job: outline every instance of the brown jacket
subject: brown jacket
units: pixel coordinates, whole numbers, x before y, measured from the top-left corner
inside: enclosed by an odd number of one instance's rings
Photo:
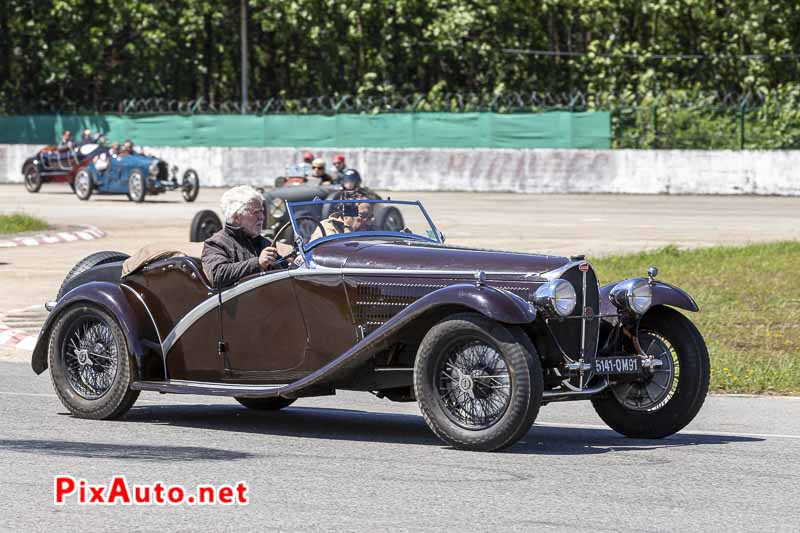
[[[269,240],[261,236],[253,237],[249,236],[239,227],[227,225],[205,241],[201,257],[204,272],[214,287],[226,287],[232,285],[242,277],[262,271],[258,259],[262,250],[270,244]]]

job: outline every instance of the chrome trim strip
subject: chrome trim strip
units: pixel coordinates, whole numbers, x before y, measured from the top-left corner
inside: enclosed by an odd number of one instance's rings
[[[167,368],[166,361],[166,352],[163,351],[164,344],[162,339],[157,325],[152,314],[141,295],[135,291],[132,287],[128,286],[124,283],[120,283],[120,286],[127,289],[140,301],[147,313],[152,323],[156,333],[160,345],[162,350],[162,361],[164,368],[164,374],[165,378],[168,378]]]
[[[215,293],[199,304],[185,315],[173,328],[167,336],[162,342],[162,350],[165,360],[169,351],[177,341],[189,328],[192,325],[207,313],[218,307],[219,303],[219,296]],[[223,303],[244,293],[261,286],[290,277],[290,270],[274,273],[266,273],[260,276],[246,281],[222,292],[222,299]]]
[[[586,322],[584,319],[581,323],[581,338],[580,359],[584,361],[586,349],[585,348],[586,326]],[[586,308],[586,282],[587,272],[582,270],[582,305],[581,314],[584,315]]]
[[[229,396],[255,394],[272,396],[274,391],[285,388],[289,384],[256,384],[222,383],[201,382],[186,380],[169,380],[165,381],[139,381],[131,384],[131,389],[136,390],[156,391],[164,393],[214,395]]]
[[[392,275],[415,276],[438,275],[461,276],[474,279],[475,270],[416,270],[360,268],[334,268],[319,266],[311,268],[304,266],[296,269],[283,271],[276,273],[266,273],[256,278],[248,280],[227,290],[222,293],[223,303],[244,293],[270,283],[292,277],[299,277],[312,275],[333,275],[340,276],[349,274],[370,275]],[[162,342],[162,350],[165,360],[168,353],[181,336],[198,320],[207,313],[217,308],[219,303],[217,294],[213,294],[190,311],[178,322]],[[536,277],[541,274],[533,272],[524,272],[486,271],[485,275],[508,275],[521,276],[525,278]]]

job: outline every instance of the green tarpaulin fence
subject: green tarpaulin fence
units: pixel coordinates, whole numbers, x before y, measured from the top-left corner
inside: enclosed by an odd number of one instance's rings
[[[372,115],[352,114],[322,115],[190,115],[119,116],[115,115],[60,115],[0,116],[0,144],[55,144],[60,137],[63,129],[70,129],[76,138],[84,127],[104,132],[110,140],[133,139],[137,144],[149,146],[295,147],[300,146],[353,148],[358,147],[393,148],[585,148],[610,149],[611,128],[609,112],[545,112],[510,114],[482,113],[401,113]]]

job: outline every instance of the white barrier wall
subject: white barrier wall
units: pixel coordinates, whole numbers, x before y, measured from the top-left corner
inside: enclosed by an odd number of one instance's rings
[[[470,149],[352,149],[338,150],[309,148],[316,155],[330,161],[335,153],[343,153],[351,167],[358,169],[367,184],[374,189],[393,190],[506,191],[533,193],[631,193],[800,195],[800,151],[699,151],[657,150]],[[191,167],[198,171],[202,186],[225,186],[247,183],[270,186],[278,175],[282,175],[286,164],[299,161],[303,148],[146,147],[146,151],[162,158],[181,169]],[[28,145],[0,145],[0,182],[22,182],[21,167],[25,160],[41,147]]]

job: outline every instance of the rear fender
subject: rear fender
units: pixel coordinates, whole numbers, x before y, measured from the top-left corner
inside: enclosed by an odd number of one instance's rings
[[[671,284],[659,281],[655,281],[652,286],[653,296],[651,307],[659,305],[664,305],[684,309],[688,311],[695,312],[699,311],[699,307],[692,297],[683,290]],[[600,290],[600,310],[601,314],[616,314],[618,309],[610,302],[609,295],[614,286],[620,282],[616,282],[603,286]]]
[[[135,358],[141,379],[164,379],[163,358],[156,343],[148,343],[147,340],[154,326],[143,322],[139,317],[143,314],[136,312],[118,284],[100,281],[94,281],[82,285],[71,290],[60,299],[45,321],[32,355],[31,364],[35,373],[40,374],[48,368],[48,348],[53,326],[64,311],[74,305],[85,303],[92,303],[98,305],[114,317],[125,335],[129,349]]]

